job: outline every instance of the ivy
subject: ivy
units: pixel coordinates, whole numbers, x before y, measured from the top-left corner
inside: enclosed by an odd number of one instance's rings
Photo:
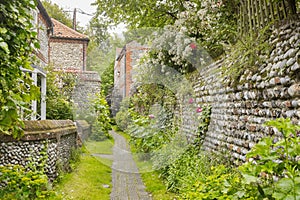
[[[22,72],[20,67],[31,69],[30,65],[32,57],[33,47],[39,47],[36,37],[37,33],[31,30],[35,27],[33,27],[29,10],[36,8],[34,0],[21,0],[17,1],[0,1],[0,55],[1,59],[0,64],[0,132],[4,134],[11,135],[16,138],[22,136],[22,128],[24,125],[18,111],[21,109],[26,109],[26,104],[37,97],[38,91],[37,87],[33,86],[32,81],[29,75]]]

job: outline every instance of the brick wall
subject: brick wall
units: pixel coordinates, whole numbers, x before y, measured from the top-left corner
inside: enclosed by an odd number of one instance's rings
[[[119,92],[119,93],[123,98],[127,96],[130,96],[133,84],[132,84],[134,80],[133,79],[134,67],[138,62],[138,61],[147,50],[147,47],[143,46],[135,41],[133,41],[127,44],[126,44],[122,50],[119,49],[117,52],[118,56],[117,55],[117,60],[115,64],[115,72],[114,85],[115,91]],[[119,71],[119,76],[118,74]]]
[[[199,106],[210,105],[212,106],[211,120],[208,131],[204,139],[203,148],[207,150],[216,151],[228,150],[232,153],[233,157],[239,160],[245,161],[245,155],[249,150],[256,143],[263,137],[269,135],[280,137],[280,133],[272,128],[266,127],[262,124],[268,120],[283,117],[289,117],[296,123],[300,125],[300,26],[300,22],[289,22],[274,31],[269,40],[273,47],[271,53],[261,66],[259,66],[258,71],[253,73],[249,70],[245,69],[244,75],[240,77],[239,84],[235,87],[230,87],[224,84],[224,76],[219,68],[224,67],[223,61],[217,62],[200,71],[194,86],[196,97],[196,101]],[[191,118],[191,113],[187,112],[183,112],[183,128],[188,135],[193,136],[197,127],[197,123],[194,118]]]

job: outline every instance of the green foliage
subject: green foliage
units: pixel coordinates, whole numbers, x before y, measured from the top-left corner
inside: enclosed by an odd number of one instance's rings
[[[72,28],[72,22],[73,24],[71,17],[69,13],[65,12],[64,11],[60,6],[48,0],[43,0],[42,2],[48,14],[53,18],[57,20],[67,26],[71,28]]]
[[[39,93],[38,88],[33,85],[29,74],[21,72],[20,67],[31,69],[30,63],[32,56],[33,48],[40,48],[36,38],[37,33],[33,31],[32,18],[28,10],[35,9],[35,3],[31,0],[22,0],[18,1],[0,1],[0,58],[1,56],[0,66],[0,132],[6,134],[11,135],[14,137],[20,137],[22,133],[22,128],[24,125],[18,113],[19,109],[27,109],[26,106],[31,100],[36,99]]]
[[[117,47],[121,47],[124,45],[124,41],[116,35],[111,36],[106,39],[103,41],[98,41],[99,39],[98,40],[99,35],[94,33],[92,30],[88,30],[87,34],[89,35],[90,41],[88,46],[87,59],[87,70],[93,71],[97,71],[100,74],[101,78],[102,87],[104,91],[105,96],[107,96],[110,87],[113,81],[114,71],[114,62],[116,54],[116,49]]]
[[[71,100],[72,94],[72,92],[74,88],[76,83],[76,79],[75,74],[62,72],[63,71],[55,71],[53,67],[51,66],[46,67],[47,73],[47,87],[46,98],[47,110],[46,115],[47,119],[57,119],[55,120],[62,119],[73,119],[73,104]]]
[[[265,59],[264,55],[269,55],[271,48],[270,44],[268,43],[268,39],[270,35],[270,24],[256,34],[251,34],[248,36],[243,37],[243,39],[238,41],[231,49],[230,53],[225,59],[224,63],[222,70],[224,74],[221,76],[228,77],[233,86],[237,85],[240,81],[240,77],[244,74],[246,70],[248,70],[255,73],[259,66]]]
[[[190,8],[187,13],[182,13],[179,17],[176,23],[177,26],[186,28],[186,34],[191,37],[195,38],[198,44],[207,51],[212,58],[215,59],[219,58],[225,51],[227,46],[236,43],[237,25],[237,18],[236,20],[237,9],[239,1],[233,0],[229,1],[202,1],[196,6]]]
[[[92,107],[93,111],[96,115],[96,117],[94,121],[92,123],[90,122],[92,125],[92,133],[91,138],[92,140],[101,141],[106,139],[110,137],[109,133],[107,132],[112,129],[111,124],[110,113],[108,105],[106,100],[103,94],[102,93],[98,93],[92,103]]]
[[[161,148],[162,146],[170,141],[170,139],[174,134],[170,128],[170,124],[166,124],[168,119],[166,113],[162,110],[154,115],[152,114],[148,116],[142,116],[130,109],[130,113],[132,121],[127,130],[131,137],[130,143],[134,145],[135,149],[140,153],[142,153],[143,159],[150,158],[151,154],[156,150]]]
[[[127,24],[131,27],[162,27],[167,24],[173,24],[176,19],[179,12],[186,10],[185,6],[184,6],[182,1],[173,0],[165,2],[160,1],[142,0],[127,1],[119,0],[115,1],[105,0],[97,0],[95,4],[97,7],[97,13],[100,17],[103,16],[107,18],[116,24],[118,24],[122,22]]]
[[[220,200],[231,199],[239,199],[237,192],[240,188],[241,180],[239,173],[225,165],[217,165],[211,167],[209,173],[206,175],[198,178],[193,185],[187,187],[182,193],[182,199],[205,200],[212,200],[216,199]],[[252,199],[250,198],[242,198],[245,199]]]
[[[1,172],[0,181],[1,183],[5,183],[5,186],[0,188],[0,198],[3,199],[29,200],[32,199],[45,199],[50,196],[53,195],[51,191],[48,191],[49,186],[48,183],[48,178],[43,172],[39,171],[26,170],[25,168],[19,165],[11,165],[7,166],[0,166],[0,174]]]
[[[33,157],[30,157],[29,160],[30,161],[28,165],[24,167],[20,165],[8,165],[0,166],[0,198],[3,199],[29,200],[30,199],[45,199],[49,197],[54,195],[53,191],[50,190],[50,186],[48,181],[48,177],[46,176],[45,171],[46,163],[48,158],[47,151],[47,143],[45,143],[42,150],[39,152],[39,158],[34,160]]]
[[[199,117],[198,116],[199,121],[198,130],[194,143],[198,145],[202,145],[201,144],[206,135],[206,133],[208,130],[209,125],[210,123],[211,107],[209,104],[208,106],[204,106],[201,108],[197,108],[200,109],[201,109],[201,113]]]
[[[300,195],[300,166],[299,162],[300,148],[299,144],[300,140],[299,133],[300,127],[291,123],[290,119],[283,119],[279,119],[267,122],[266,125],[275,127],[279,131],[282,133],[282,138],[277,139],[268,137],[264,138],[256,145],[252,149],[247,155],[249,161],[239,168],[240,169],[244,178],[244,184],[253,186],[253,187],[257,188],[257,196],[262,198],[275,199],[299,199]]]
[[[114,83],[114,62],[112,62],[103,72],[101,75],[101,86],[104,96],[112,95],[111,94],[111,93]]]

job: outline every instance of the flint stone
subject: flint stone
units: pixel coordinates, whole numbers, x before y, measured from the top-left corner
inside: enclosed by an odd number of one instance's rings
[[[291,86],[288,88],[288,94],[292,97],[299,97],[300,95],[300,84],[295,84]]]

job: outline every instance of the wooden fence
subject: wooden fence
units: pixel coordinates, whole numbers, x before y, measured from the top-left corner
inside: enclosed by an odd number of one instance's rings
[[[296,12],[294,3],[290,0],[241,0],[240,2],[238,15],[239,17],[239,30],[242,34],[246,34],[257,31],[262,28],[271,23],[280,20],[285,19]]]

